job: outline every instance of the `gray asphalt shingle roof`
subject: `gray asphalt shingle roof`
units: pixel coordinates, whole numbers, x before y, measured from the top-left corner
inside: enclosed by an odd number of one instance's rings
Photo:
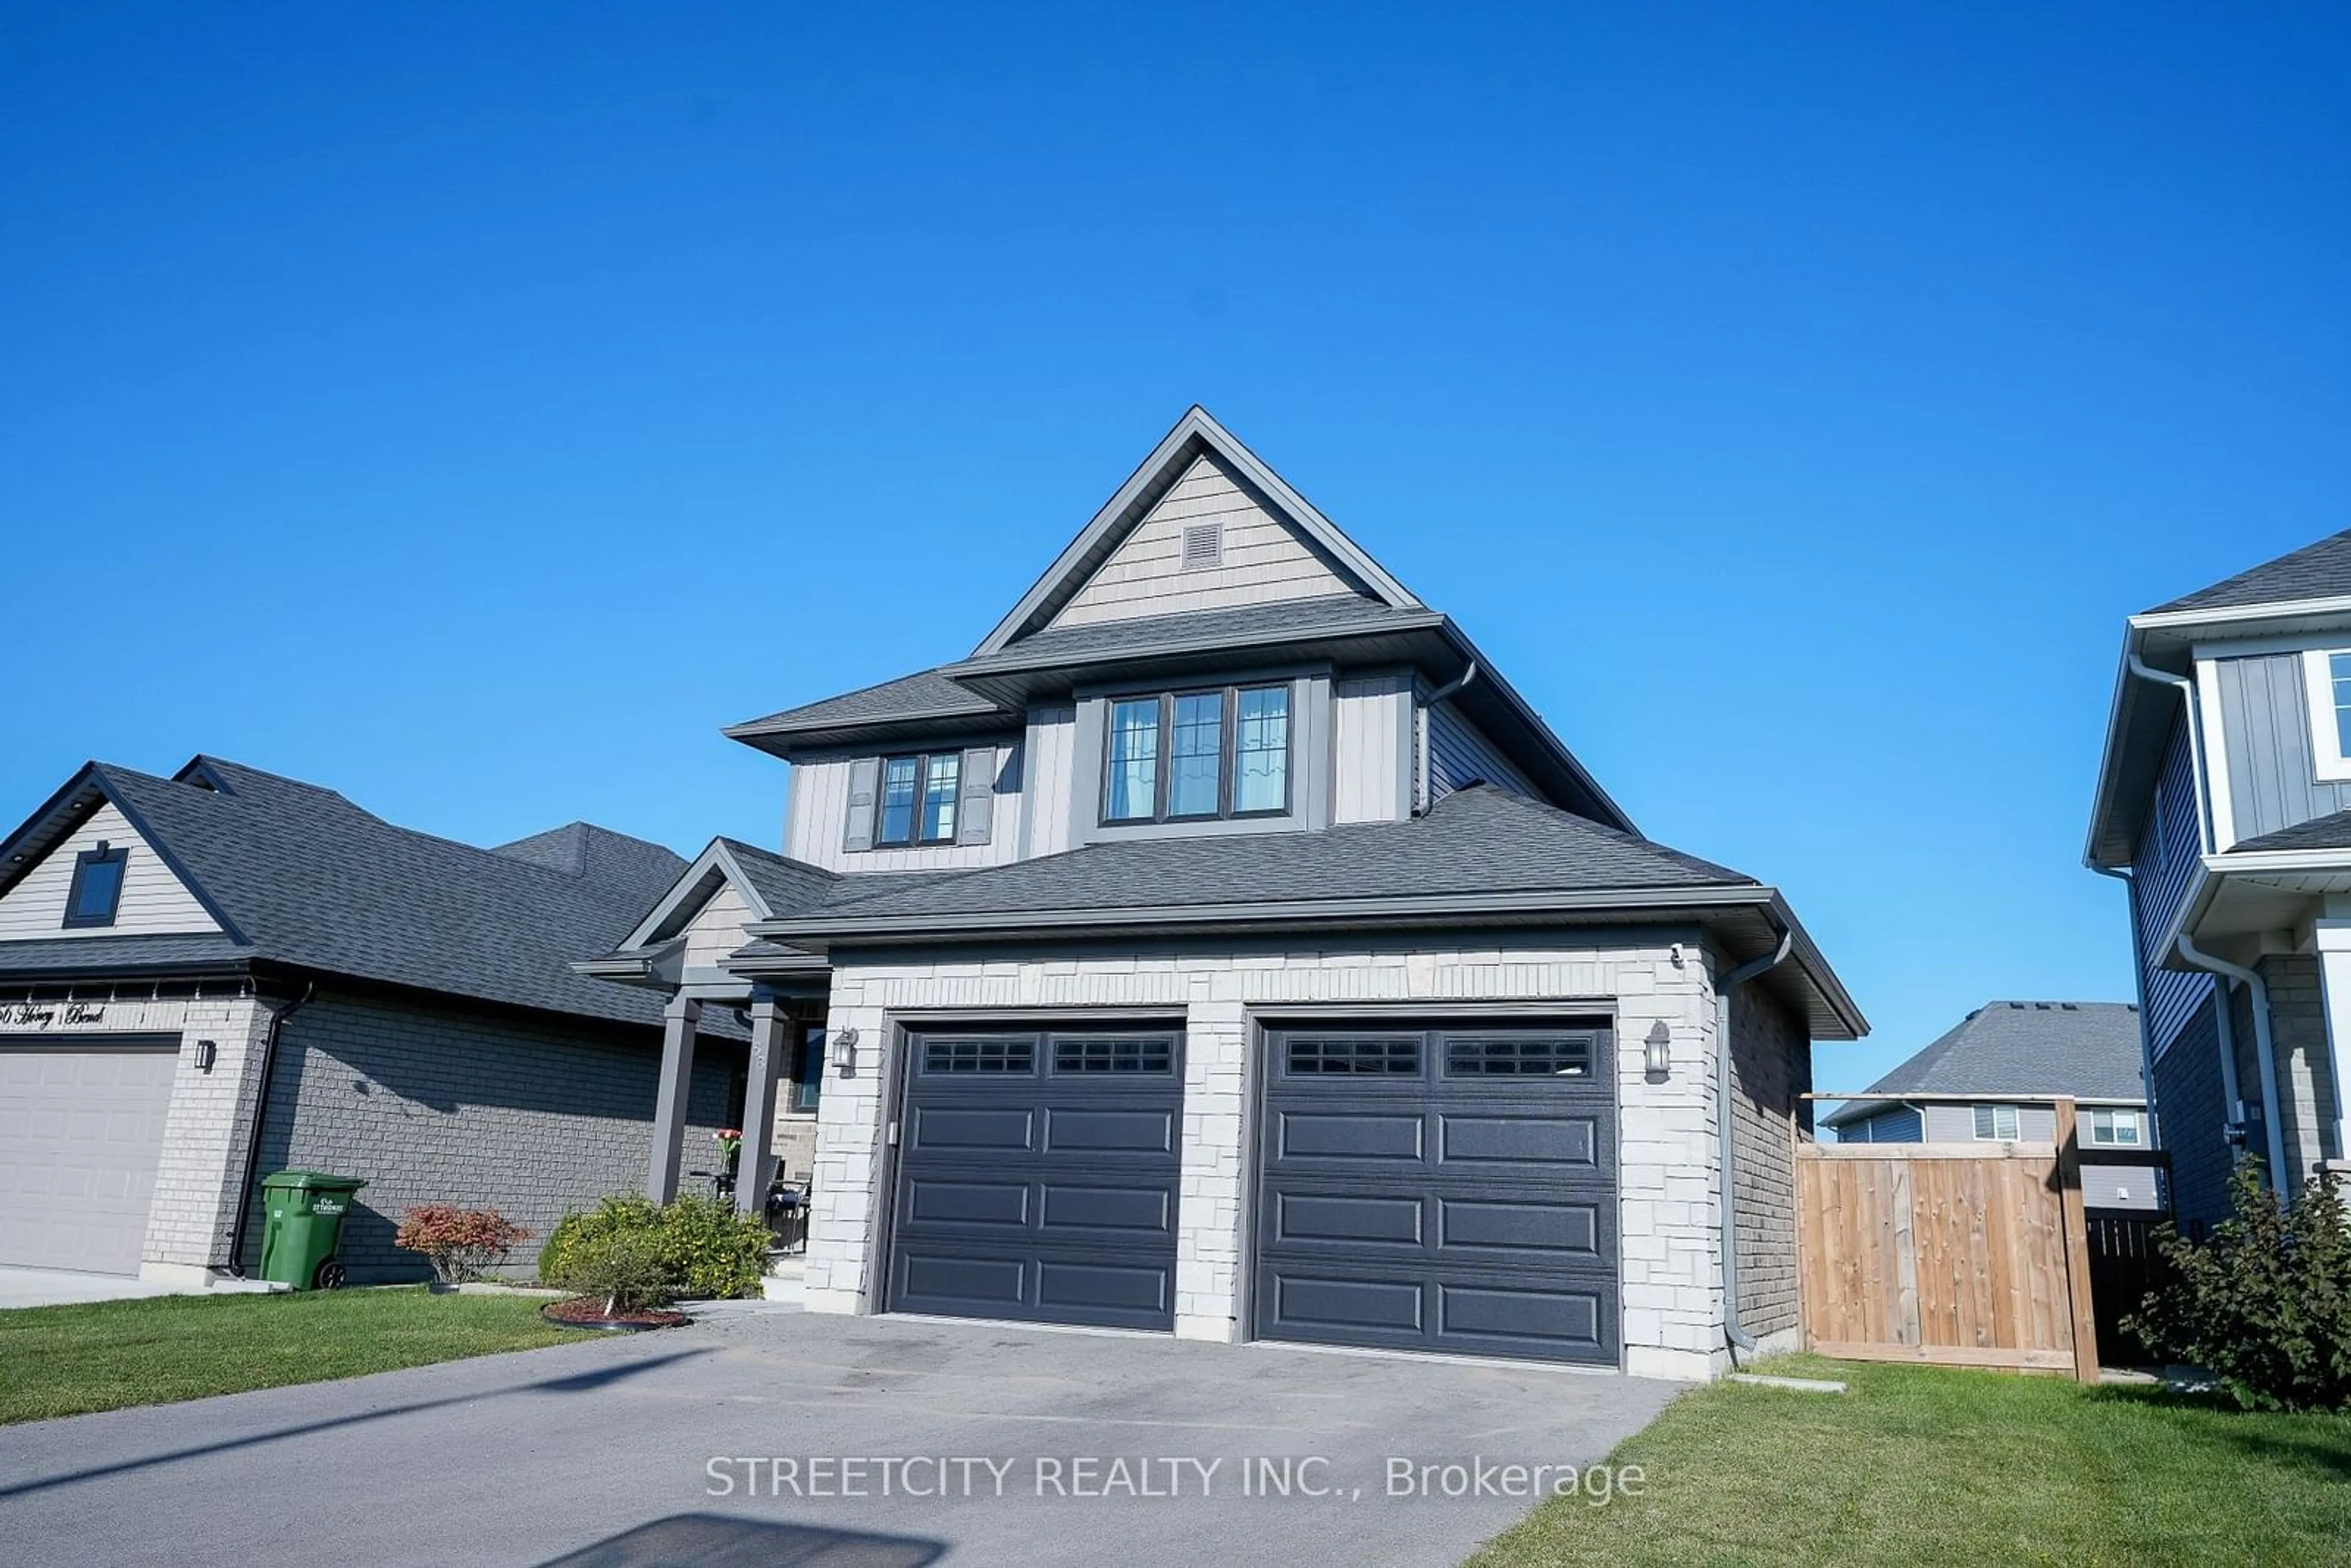
[[[732,726],[728,733],[799,728],[820,729],[886,722],[896,719],[947,716],[987,716],[1004,710],[934,668]]]
[[[2085,1098],[2137,1100],[2144,1096],[2139,1020],[2136,1007],[2126,1003],[1992,1001],[1969,1014],[1965,1019],[1870,1085],[1868,1092],[1961,1094],[1984,1096],[2065,1095]],[[1825,1119],[1830,1126],[1840,1126],[1884,1108],[1867,1102],[1849,1102]]]
[[[895,877],[847,878],[814,915],[851,907],[862,915],[1071,912],[1140,907],[1531,891],[1588,891],[1755,884],[1749,876],[1490,787],[1479,786],[1447,794],[1424,816],[1404,821],[1340,825],[1319,831],[1113,841],[1041,858],[905,883]]]
[[[2318,849],[2351,849],[2351,810],[2332,813],[2233,844],[2228,853],[2234,854]]]
[[[1171,643],[1243,643],[1272,637],[1305,637],[1376,632],[1388,627],[1423,625],[1436,618],[1428,610],[1395,608],[1375,600],[1349,594],[1051,628],[1029,634],[1008,645],[1001,653],[971,659],[956,668],[980,670],[999,663],[1030,664],[1041,660],[1075,662],[1155,650]]]
[[[658,1022],[658,998],[580,977],[567,966],[582,954],[610,949],[674,881],[686,863],[665,848],[580,822],[491,851],[392,825],[329,789],[208,757],[202,761],[225,792],[100,763],[93,770],[246,939],[241,951],[227,937],[194,939],[226,946],[194,956],[247,956],[298,967],[519,1006],[628,1022]],[[159,938],[90,938],[89,962],[117,960]],[[83,947],[84,942],[45,941],[0,946],[0,968],[39,960],[21,949]]]
[[[2351,530],[2346,530],[2259,565],[2189,594],[2156,607],[2147,613],[2243,607],[2259,604],[2351,595]]]

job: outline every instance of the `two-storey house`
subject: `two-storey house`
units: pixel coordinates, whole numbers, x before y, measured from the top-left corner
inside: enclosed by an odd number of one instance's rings
[[[1813,1038],[1855,1039],[1863,1017],[1773,886],[1649,841],[1455,622],[1421,601],[1202,410],[1191,410],[967,657],[735,727],[728,734],[793,765],[781,852],[716,841],[620,949],[580,967],[668,997],[667,1075],[650,1191],[674,1191],[697,1022],[710,1007],[744,1009],[753,1029],[744,1203],[777,1166],[814,1172],[805,1301],[820,1312],[907,1312],[1620,1364],[1638,1373],[1708,1376],[1735,1346],[1792,1342],[1796,1322],[1792,1180]]]
[[[2160,1142],[2173,1159],[2173,1206],[2184,1221],[2206,1221],[2226,1214],[2224,1183],[2236,1158],[2253,1155],[2286,1190],[2296,1190],[2321,1164],[2345,1158],[2342,1071],[2351,1009],[2351,532],[2345,532],[2128,619],[2089,833],[2086,862],[2127,882],[2147,1067]]]

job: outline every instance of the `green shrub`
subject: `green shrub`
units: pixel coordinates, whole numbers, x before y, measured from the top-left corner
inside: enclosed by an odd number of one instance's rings
[[[659,1207],[638,1196],[616,1195],[604,1198],[595,1210],[568,1214],[550,1234],[539,1258],[539,1276],[552,1285],[586,1291],[576,1277],[580,1268],[612,1237],[625,1235],[642,1239],[674,1295],[702,1298],[743,1297],[758,1292],[772,1237],[760,1217],[738,1215],[730,1205],[693,1195]]]
[[[590,1297],[603,1299],[607,1314],[624,1314],[670,1306],[677,1294],[653,1235],[646,1231],[622,1230],[595,1238],[582,1245],[570,1263],[570,1287]]]
[[[661,1254],[681,1295],[701,1298],[727,1298],[754,1295],[759,1292],[773,1237],[760,1216],[740,1214],[730,1204],[702,1197],[684,1196],[660,1211]]]
[[[2165,1355],[2210,1370],[2249,1408],[2294,1409],[2351,1407],[2351,1218],[2332,1175],[2320,1174],[2288,1205],[2261,1187],[2258,1161],[2248,1160],[2230,1179],[2234,1218],[2217,1226],[2210,1241],[2199,1245],[2167,1229],[2159,1242],[2177,1282],[2151,1295],[2125,1326]]]

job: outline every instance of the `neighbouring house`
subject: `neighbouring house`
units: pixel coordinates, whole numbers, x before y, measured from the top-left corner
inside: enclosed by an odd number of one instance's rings
[[[781,854],[717,841],[618,946],[580,969],[659,995],[668,1023],[651,1192],[674,1189],[699,1030],[717,1008],[751,1016],[744,1204],[778,1165],[809,1159],[815,1181],[804,1286],[809,1309],[1107,1324],[1217,1341],[1251,1338],[1554,1359],[1695,1378],[1720,1369],[1729,1344],[1795,1341],[1792,1145],[1809,1131],[1810,1041],[1861,1035],[1862,1014],[1773,886],[1646,839],[1488,657],[1200,409],[1191,410],[967,657],[734,727],[728,735],[793,765]],[[815,1100],[813,1131],[785,1107]]]
[[[2055,1135],[2055,1099],[2063,1097],[2077,1103],[2077,1140],[2085,1146],[2115,1150],[2154,1147],[2144,1085],[2138,1009],[2122,1002],[2010,1001],[1990,1001],[1869,1086],[1866,1098],[1850,1100],[1822,1120],[1841,1142],[1963,1144],[1971,1142],[2051,1143]],[[2148,1212],[2164,1207],[2158,1166],[2099,1163],[2081,1168],[2085,1204],[2094,1210]]]
[[[190,1285],[258,1261],[256,1175],[288,1167],[323,1168],[369,1180],[346,1221],[343,1255],[353,1280],[393,1280],[424,1273],[423,1260],[391,1244],[403,1209],[427,1200],[493,1206],[541,1235],[569,1207],[639,1186],[647,1158],[661,1040],[657,1000],[580,977],[568,960],[625,932],[685,863],[668,849],[579,822],[489,851],[393,826],[330,790],[204,756],[166,779],[98,762],[83,768],[0,847],[0,1264],[122,1273]],[[743,1027],[712,1016],[713,1046],[693,1082],[687,1116],[706,1139],[739,1105]]]
[[[2173,1207],[2184,1221],[2205,1222],[2226,1214],[2225,1183],[2237,1158],[2258,1155],[2270,1177],[2290,1192],[2346,1155],[2343,1073],[2351,1029],[2351,532],[2341,533],[2128,619],[2089,831],[2086,863],[2126,881],[2158,1137],[2171,1157]]]

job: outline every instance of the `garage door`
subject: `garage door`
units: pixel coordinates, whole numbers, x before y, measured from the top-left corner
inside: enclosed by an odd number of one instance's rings
[[[1261,1128],[1254,1329],[1263,1338],[1612,1364],[1618,1358],[1614,1104],[1610,1032],[1604,1022],[1572,1021],[1555,1025],[1298,1029],[1272,1031]]]
[[[912,1035],[893,1194],[887,1298],[892,1310],[1153,1329],[1172,1329],[1182,1082],[1182,1034],[1176,1030],[940,1030]]]
[[[102,1040],[37,1037],[0,1040],[0,1264],[120,1273],[138,1272],[179,1048],[177,1036],[141,1036]]]

